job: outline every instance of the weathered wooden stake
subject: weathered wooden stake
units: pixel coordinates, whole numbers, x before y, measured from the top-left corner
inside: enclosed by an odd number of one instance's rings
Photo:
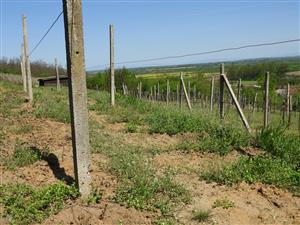
[[[220,90],[219,103],[220,119],[223,120],[224,118],[224,77],[222,75],[225,73],[224,68],[224,64],[223,62],[220,66]]]
[[[191,98],[191,90],[190,81],[188,81],[188,96],[190,100]]]
[[[183,78],[183,74],[181,72],[180,74],[180,78],[183,91],[186,99],[189,110],[191,111],[192,109],[189,97],[187,92]]]
[[[56,80],[57,90],[60,90],[60,83],[59,72],[58,67],[57,58],[55,58],[55,64],[56,76]]]
[[[241,79],[239,79],[238,84],[238,88],[237,99],[240,103],[241,88]]]
[[[195,104],[196,102],[196,85],[194,85],[193,88],[193,98]]]
[[[159,102],[160,98],[160,85],[158,81],[157,88],[157,99]]]
[[[176,97],[177,105],[181,104],[178,102],[180,102],[179,99],[179,86],[177,82],[176,89]]]
[[[251,129],[245,116],[244,115],[244,114],[237,99],[231,86],[228,79],[227,78],[226,74],[225,73],[220,76],[223,77],[224,83],[225,83],[232,98],[236,107],[240,117],[245,127],[249,134],[251,134]]]
[[[214,77],[212,77],[211,80],[211,86],[210,101],[210,111],[213,111],[213,107],[214,93]]]
[[[139,89],[138,87],[139,95],[139,99],[142,99],[142,82],[139,82]]]
[[[27,92],[27,84],[26,69],[25,64],[26,66],[24,51],[24,46],[22,43],[21,48],[21,55],[20,59],[21,65],[21,70],[23,85],[23,89],[26,94]]]
[[[111,84],[111,105],[114,106],[115,104],[115,84],[114,67],[114,27],[111,23],[111,25],[109,25],[110,47],[110,66]]]
[[[288,82],[287,86],[286,95],[286,116],[287,120],[289,120],[290,114],[290,85]]]
[[[289,95],[289,110],[288,108],[289,112],[288,123],[288,128],[290,128],[291,124],[292,112],[293,106],[292,95]]]
[[[268,125],[268,121],[269,121],[268,117],[269,113],[269,72],[266,72],[265,79],[265,87],[264,104],[264,127],[265,129]]]
[[[167,106],[169,103],[169,99],[170,91],[169,80],[167,80],[166,93],[166,98]]]
[[[84,62],[84,49],[83,36],[82,13],[82,4],[81,0],[62,0],[63,4],[65,31],[66,52],[67,64],[67,71],[69,78],[69,89],[70,107],[71,119],[72,137],[73,155],[75,179],[78,188],[82,196],[85,197],[89,195],[91,191],[91,166],[89,138],[88,111],[87,106],[87,100],[86,77]]]
[[[26,18],[23,14],[22,18],[23,34],[24,51],[25,61],[26,72],[27,84],[27,91],[29,99],[29,102],[32,103],[33,101],[33,100],[32,81],[30,64],[29,55],[28,39],[27,26],[26,22]]]

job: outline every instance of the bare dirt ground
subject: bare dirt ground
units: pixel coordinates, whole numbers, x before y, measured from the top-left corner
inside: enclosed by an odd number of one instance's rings
[[[239,158],[239,152],[233,152],[224,157],[206,153],[185,153],[175,149],[176,144],[185,137],[180,135],[174,136],[140,133],[124,133],[124,124],[108,124],[104,117],[91,112],[90,117],[104,125],[103,129],[116,137],[120,137],[129,144],[145,146],[155,145],[169,150],[154,157],[154,164],[159,168],[170,167],[176,171],[176,180],[184,185],[190,192],[192,199],[191,203],[186,205],[179,205],[175,207],[175,217],[179,224],[200,224],[193,219],[193,210],[211,210],[211,218],[202,224],[238,225],[277,224],[295,225],[300,223],[300,198],[287,191],[272,186],[260,184],[250,185],[243,183],[230,187],[205,182],[199,178],[199,173],[213,166],[223,165]],[[29,166],[20,168],[14,171],[7,170],[1,165],[0,170],[2,183],[17,182],[30,184],[37,187],[64,179],[71,182],[73,178],[73,164],[71,146],[70,125],[47,119],[39,119],[29,114],[24,117],[19,117],[8,120],[0,116],[0,122],[6,124],[4,129],[6,137],[1,148],[3,158],[11,154],[17,139],[43,151],[48,151],[52,153],[48,158]],[[92,154],[92,172],[93,184],[103,192],[103,200],[98,204],[86,205],[78,200],[66,204],[63,210],[47,219],[43,224],[77,224],[83,225],[93,224],[118,225],[152,224],[153,213],[140,211],[117,204],[109,200],[114,194],[117,186],[117,178],[102,169],[100,165],[104,165],[107,159],[100,154]],[[218,208],[211,208],[214,200],[226,198],[234,202],[234,207],[228,209]],[[13,129],[22,125],[32,125],[32,131],[28,133],[16,134]],[[24,103],[19,110],[31,108]],[[0,222],[5,224],[5,220]]]

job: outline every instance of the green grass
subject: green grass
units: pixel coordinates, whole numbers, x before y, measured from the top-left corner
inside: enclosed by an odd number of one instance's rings
[[[51,118],[55,120],[60,122],[69,123],[70,121],[70,116],[69,103],[67,95],[67,89],[62,87],[60,91],[58,91],[54,88],[43,87],[41,88],[35,88],[34,91],[34,113],[36,117],[41,118]]]
[[[193,219],[198,221],[199,222],[204,222],[208,220],[210,216],[210,211],[208,210],[197,210],[193,212]]]
[[[270,157],[257,156],[255,157],[243,157],[238,161],[221,169],[212,170],[204,172],[200,176],[204,179],[210,181],[214,181],[221,184],[231,185],[237,183],[244,181],[250,184],[260,182],[266,184],[274,185],[278,187],[288,189],[292,191],[299,192],[300,182],[300,172],[296,170],[291,166],[283,160],[270,158]]]
[[[21,86],[13,84],[12,84],[8,82],[1,81],[0,84],[0,88],[2,88],[5,90],[1,93],[0,98],[0,114],[5,117],[7,118],[16,114],[15,113],[13,110],[18,107],[24,102],[25,102],[23,98],[22,99],[23,94],[21,90],[18,88]]]
[[[74,199],[79,195],[76,189],[72,187],[67,186],[62,183],[58,183],[56,184],[48,185],[41,188],[37,189],[25,184],[10,184],[0,185],[0,205],[2,205],[4,209],[2,216],[8,218],[11,224],[22,225],[26,225],[36,223],[40,223],[49,216],[56,213],[63,208],[64,201],[68,199]]]
[[[114,196],[115,201],[140,210],[144,209],[157,211],[158,209],[163,215],[164,219],[172,217],[172,210],[173,206],[179,203],[187,203],[190,199],[189,193],[187,191],[182,185],[177,183],[173,178],[173,174],[169,170],[163,171],[159,173],[152,164],[152,157],[160,151],[151,147],[147,148],[125,144],[122,140],[109,134],[103,132],[101,127],[96,124],[91,122],[91,139],[92,151],[95,153],[100,153],[109,158],[107,166],[106,164],[106,169],[118,177],[119,183],[115,197]]]
[[[295,168],[299,170],[300,168],[300,137],[296,135],[290,134],[286,134],[284,129],[279,127],[271,128],[273,127],[269,127],[266,129],[264,129],[258,134],[257,139],[257,143],[258,147],[259,147],[272,154],[272,155],[285,161],[289,164]]]
[[[38,149],[28,146],[28,144],[17,141],[16,145],[15,146],[13,154],[6,159],[4,163],[4,164],[8,169],[13,170],[17,168],[18,167],[22,167],[30,165],[34,163],[42,158],[42,154]]]
[[[32,132],[33,128],[33,126],[29,124],[24,125],[20,126],[19,126],[13,129],[13,132],[16,134],[24,134]]]

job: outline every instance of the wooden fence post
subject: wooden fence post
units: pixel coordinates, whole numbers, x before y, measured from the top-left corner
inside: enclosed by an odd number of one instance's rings
[[[180,78],[182,86],[183,91],[187,102],[188,107],[190,111],[192,110],[189,97],[187,92],[183,78],[183,74],[181,72],[180,74]]]
[[[156,97],[159,102],[160,99],[160,85],[158,81],[157,86],[157,96]]]
[[[290,85],[288,82],[287,86],[286,95],[286,116],[288,122],[290,115]]]
[[[196,102],[196,85],[194,85],[193,88],[193,98],[195,104]]]
[[[237,109],[239,115],[244,125],[244,126],[248,132],[250,135],[251,133],[251,129],[245,116],[244,115],[244,114],[240,106],[239,102],[238,102],[233,90],[228,79],[227,78],[226,74],[225,73],[221,75],[223,77],[224,83],[225,83],[232,98]]]
[[[114,68],[114,27],[111,23],[111,25],[109,25],[109,29],[110,45],[110,67],[111,85],[111,105],[114,106],[115,104],[115,85]]]
[[[211,89],[210,93],[211,91],[210,96],[210,111],[213,111],[213,107],[214,95],[214,77],[212,77],[211,80]]]
[[[265,79],[265,83],[264,88],[265,86],[264,104],[264,127],[265,129],[268,125],[269,117],[268,119],[269,109],[269,72],[266,72]]]
[[[142,82],[139,82],[139,91],[138,89],[139,93],[139,99],[142,99]]]
[[[180,104],[179,101],[180,103],[179,98],[179,86],[177,82],[176,89],[176,97],[177,105],[181,105]]]
[[[57,58],[55,58],[55,63],[56,77],[56,82],[57,90],[60,90],[60,83],[59,72],[58,67]]]
[[[240,103],[241,88],[241,77],[238,82],[238,88],[237,99]]]
[[[169,103],[169,99],[170,91],[169,80],[167,80],[166,94],[166,98],[167,106]]]
[[[292,116],[293,106],[292,95],[289,95],[289,110],[288,108],[289,112],[288,123],[288,128],[290,128],[291,124],[291,120]]]
[[[222,76],[225,72],[224,71],[224,64],[223,62],[220,66],[220,90],[219,103],[220,119],[223,120],[224,118],[224,77]]]
[[[83,26],[82,23],[82,4],[81,0],[71,1],[73,0],[62,0],[63,4],[65,35],[66,49],[67,67],[67,71],[69,79],[69,89],[70,107],[71,119],[72,137],[73,155],[75,179],[78,188],[82,196],[85,197],[89,195],[91,191],[91,166],[89,138],[88,111],[87,106],[87,100],[86,77],[84,62]]]
[[[29,99],[29,101],[32,105],[33,99],[32,80],[31,73],[31,72],[29,56],[28,38],[26,19],[26,18],[23,14],[22,18],[23,34],[24,51],[25,61],[26,72],[27,84],[27,91]]]
[[[190,100],[191,98],[191,90],[190,81],[188,81],[188,96]]]

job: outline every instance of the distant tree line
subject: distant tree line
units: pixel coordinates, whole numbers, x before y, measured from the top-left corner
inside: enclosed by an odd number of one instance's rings
[[[37,77],[41,77],[54,76],[56,75],[55,66],[54,64],[49,64],[41,60],[37,60],[39,61],[32,61],[30,65],[31,65],[31,70],[32,76]],[[20,58],[8,58],[4,57],[0,59],[0,72],[4,73],[13,74],[21,74]],[[67,73],[66,72],[65,70],[62,66],[58,66],[59,70],[59,74],[63,75]]]
[[[278,78],[278,79],[286,77],[285,76],[286,72],[290,71],[289,70],[288,65],[287,63],[277,62],[265,62],[267,63],[246,64],[234,64],[226,65],[226,70],[229,78],[233,80],[236,80],[240,78],[243,80],[256,80],[261,76],[262,76],[268,71]]]

